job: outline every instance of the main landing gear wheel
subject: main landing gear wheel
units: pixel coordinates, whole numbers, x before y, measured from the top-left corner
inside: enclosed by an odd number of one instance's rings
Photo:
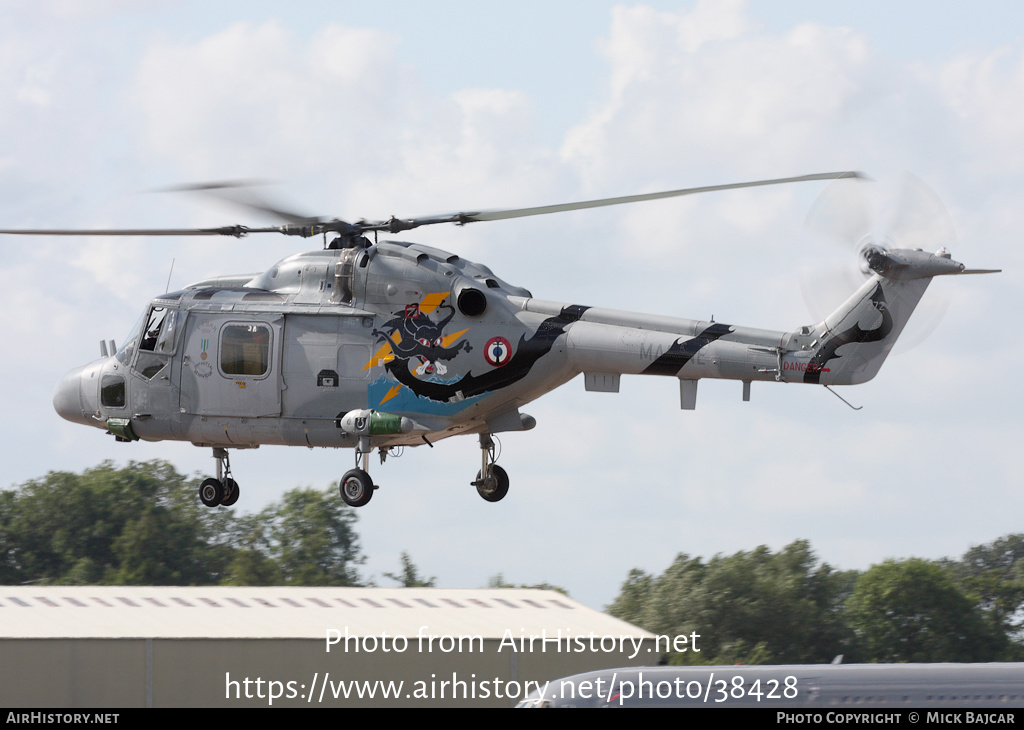
[[[220,503],[223,506],[229,507],[236,503],[239,497],[239,488],[237,482],[233,479],[229,477],[223,481],[223,487],[224,495]]]
[[[480,496],[487,501],[492,502],[498,502],[506,496],[509,488],[509,478],[505,470],[501,467],[495,464],[491,464],[488,468],[489,474],[485,476],[482,472],[478,472],[477,479],[474,484]]]
[[[342,500],[352,507],[360,507],[366,505],[372,497],[375,488],[369,475],[366,471],[357,468],[349,470],[342,478],[339,487]]]
[[[219,480],[212,478],[208,478],[202,482],[199,488],[199,496],[204,505],[211,508],[220,505],[224,499],[224,486]],[[232,494],[237,497],[237,490]]]
[[[489,433],[483,433],[479,436],[481,452],[481,469],[477,474],[476,480],[470,483],[477,489],[479,495],[488,502],[498,502],[506,496],[509,488],[509,479],[505,470],[496,464],[497,452],[495,441]]]

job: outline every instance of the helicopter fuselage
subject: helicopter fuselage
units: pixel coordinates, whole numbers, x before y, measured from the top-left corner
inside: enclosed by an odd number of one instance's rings
[[[479,434],[482,466],[472,484],[486,501],[499,502],[509,490],[508,474],[496,462],[495,433],[533,429],[537,422],[519,408],[582,373],[587,391],[618,392],[622,374],[659,375],[678,379],[682,409],[695,409],[698,380],[705,378],[739,380],[746,401],[753,381],[799,382],[827,386],[863,383],[876,375],[932,279],[939,275],[996,273],[998,269],[967,269],[943,248],[936,252],[892,247],[869,232],[855,239],[866,280],[842,305],[820,322],[785,332],[543,301],[495,276],[488,268],[431,247],[392,240],[371,244],[366,234],[395,234],[426,226],[496,221],[738,189],[827,180],[848,184],[866,178],[861,172],[839,171],[545,205],[350,222],[301,214],[245,192],[243,183],[209,183],[176,188],[209,193],[287,222],[269,227],[234,225],[209,228],[52,228],[0,229],[0,235],[65,236],[241,236],[270,233],[307,238],[324,235],[326,249],[290,256],[262,274],[218,277],[154,298],[120,350],[101,341],[101,360],[69,372],[57,387],[53,406],[64,419],[102,428],[121,441],[176,439],[212,448],[218,472],[199,486],[200,501],[211,507],[236,503],[240,489],[231,475],[228,450],[270,444],[354,448],[356,465],[338,483],[342,498],[351,506],[365,506],[377,488],[368,474],[370,452],[377,447],[382,463],[394,447],[422,445],[457,434]],[[926,205],[909,223],[946,219],[933,193],[911,178],[908,198]],[[845,209],[826,198],[819,210],[837,222]]]
[[[63,418],[105,429],[121,440],[181,440],[212,448],[226,462],[226,450],[270,444],[354,448],[365,458],[371,449],[420,445],[458,434],[479,434],[486,453],[493,433],[531,429],[536,422],[519,408],[582,373],[587,391],[618,392],[621,374],[665,375],[679,379],[681,408],[694,409],[699,378],[741,380],[746,401],[753,381],[853,384],[872,378],[934,274],[960,272],[946,254],[899,251],[909,261],[898,273],[875,274],[824,322],[786,332],[543,301],[497,277],[486,267],[424,245],[387,241],[372,245],[300,253],[285,259],[264,273],[207,280],[153,299],[129,337],[115,353],[68,374],[58,387],[53,404]],[[492,468],[485,457],[480,479]]]

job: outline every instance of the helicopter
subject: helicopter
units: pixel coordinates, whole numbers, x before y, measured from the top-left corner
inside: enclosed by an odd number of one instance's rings
[[[216,276],[152,298],[122,345],[100,341],[101,359],[67,372],[56,388],[52,405],[63,419],[101,429],[121,442],[179,440],[212,450],[217,472],[199,485],[199,498],[207,507],[234,505],[242,491],[232,474],[228,450],[280,445],[354,449],[354,465],[339,480],[340,497],[353,508],[367,505],[376,491],[368,461],[375,448],[381,458],[456,435],[477,435],[482,459],[472,485],[487,502],[499,502],[509,491],[509,475],[496,461],[495,434],[531,430],[537,421],[520,408],[581,374],[587,391],[618,392],[621,375],[656,375],[678,379],[681,409],[693,411],[700,378],[740,380],[744,402],[754,381],[815,384],[824,386],[860,384],[874,378],[934,276],[991,273],[998,270],[969,270],[946,251],[896,248],[868,237],[859,252],[866,280],[843,304],[817,324],[777,331],[541,300],[498,277],[486,266],[430,246],[378,237],[447,222],[460,225],[752,187],[864,177],[860,172],[847,171],[710,186],[546,206],[355,222],[306,217],[253,198],[234,201],[287,221],[272,227],[231,226],[191,229],[0,229],[1,234],[72,236],[243,236],[261,233],[323,238],[324,248],[290,255],[260,274]],[[213,183],[175,188],[222,195],[237,184]]]

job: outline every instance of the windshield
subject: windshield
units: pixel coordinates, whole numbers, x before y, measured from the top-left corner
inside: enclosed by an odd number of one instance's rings
[[[136,322],[125,341],[115,354],[115,357],[123,364],[127,364],[131,359],[137,345],[141,332],[146,320],[145,312]]]

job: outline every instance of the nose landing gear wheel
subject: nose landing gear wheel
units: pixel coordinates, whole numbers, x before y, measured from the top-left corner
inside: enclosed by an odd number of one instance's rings
[[[229,477],[223,481],[224,495],[220,503],[223,506],[229,507],[236,503],[239,497],[239,488],[237,482],[233,479]]]
[[[236,503],[239,497],[239,486],[232,477],[228,453],[227,449],[219,447],[213,447],[213,456],[217,463],[216,477],[204,480],[199,487],[199,497],[203,504],[211,508],[221,505],[230,506]]]
[[[224,486],[219,480],[212,478],[208,478],[202,482],[199,488],[199,496],[202,503],[208,507],[215,507],[221,504],[224,498]]]
[[[342,499],[349,505],[353,507],[360,507],[366,505],[373,496],[374,486],[368,473],[361,469],[352,469],[345,473],[341,480],[339,488]]]
[[[491,464],[488,469],[490,473],[485,476],[482,472],[478,472],[477,479],[473,484],[475,485],[479,495],[488,502],[498,502],[506,496],[509,488],[509,479],[505,470],[501,467],[495,464]]]

